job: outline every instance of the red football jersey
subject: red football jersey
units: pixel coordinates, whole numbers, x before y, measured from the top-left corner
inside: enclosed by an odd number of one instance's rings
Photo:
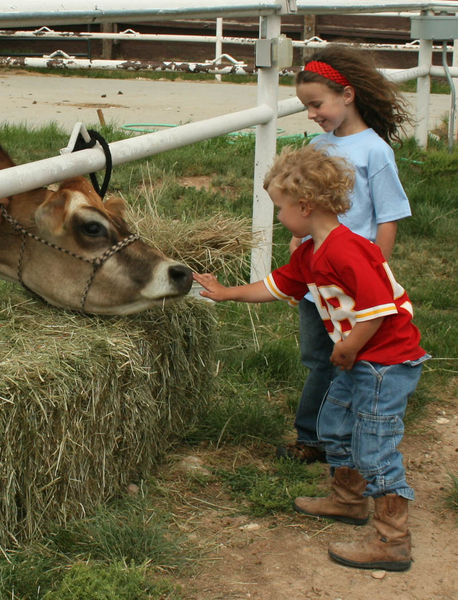
[[[306,241],[293,253],[289,263],[275,270],[263,282],[275,298],[288,301],[292,305],[297,305],[307,291],[311,292],[320,315],[333,342],[341,341],[349,334],[356,323],[380,317],[385,317],[379,329],[357,355],[357,360],[366,360],[383,364],[396,364],[420,358],[426,353],[419,345],[420,333],[412,321],[413,309],[407,293],[396,281],[379,247],[365,238],[353,233],[345,226],[339,225],[328,236],[315,253],[312,239]]]

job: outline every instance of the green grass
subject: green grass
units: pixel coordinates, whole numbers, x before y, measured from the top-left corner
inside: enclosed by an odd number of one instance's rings
[[[431,93],[440,94],[450,94],[450,88],[448,82],[444,78],[432,77],[431,80]],[[399,85],[401,91],[406,92],[411,92],[415,93],[417,88],[417,80],[413,79],[408,81],[404,82]]]
[[[139,500],[124,499],[107,507],[100,507],[96,513],[87,519],[71,521],[67,527],[62,527],[51,534],[52,546],[57,553],[67,555],[73,554],[83,559],[90,558],[107,564],[117,562],[137,566],[145,564],[159,565],[172,571],[183,566],[183,561],[180,557],[180,548],[184,550],[185,542],[177,533],[170,535],[170,517],[150,505],[149,498],[144,497]]]
[[[446,500],[446,506],[453,510],[453,511],[458,513],[458,477],[450,473],[450,481],[445,500]]]
[[[319,494],[318,485],[323,472],[319,465],[311,468],[275,461],[274,446],[291,434],[295,409],[306,373],[299,359],[297,312],[279,302],[248,306],[232,304],[214,306],[219,328],[219,343],[216,349],[215,396],[186,443],[196,448],[205,447],[234,454],[246,447],[258,460],[239,466],[224,465],[213,468],[209,476],[195,477],[182,483],[196,495],[222,489],[230,496],[234,511],[259,517],[291,512],[291,501],[295,496]],[[176,506],[182,511],[182,491],[176,489],[177,482],[153,478],[139,500],[119,499],[94,514],[54,531],[52,535],[29,546],[13,548],[0,562],[0,598],[20,600],[138,599],[181,598],[183,593],[174,583],[177,573],[186,572],[196,555],[175,521]],[[401,221],[391,265],[396,277],[408,291],[415,307],[415,321],[422,333],[422,345],[434,358],[426,363],[419,387],[410,402],[406,422],[407,431],[416,429],[431,403],[450,402],[451,380],[457,376],[457,265],[456,232],[458,228],[458,148],[449,153],[444,142],[432,140],[428,152],[421,149],[411,140],[396,150],[400,175],[412,205],[413,217]],[[152,195],[159,214],[186,222],[219,213],[235,216],[251,216],[254,141],[250,135],[238,140],[224,136],[115,168],[110,190],[121,192],[128,202],[142,204]],[[0,130],[0,141],[18,163],[57,155],[68,139],[56,126],[35,130],[4,126]],[[278,265],[287,260],[289,233],[277,224],[274,229],[273,264]],[[183,186],[182,177],[206,177],[212,183],[208,191]],[[444,495],[449,507],[456,511],[456,477]],[[109,142],[131,134],[108,127],[100,131]],[[249,274],[242,271],[239,278],[248,279]]]
[[[164,578],[153,583],[149,582],[141,571],[127,568],[123,564],[114,563],[107,566],[91,563],[76,563],[67,571],[56,589],[47,593],[43,596],[44,600],[148,600],[155,598],[161,600],[165,598],[179,600],[181,595],[170,581]]]
[[[0,590],[3,598],[11,598],[25,600],[39,599],[48,600],[162,600],[166,599],[179,600],[183,597],[179,589],[170,578],[163,576],[151,577],[145,568],[138,568],[119,563],[104,564],[93,561],[76,562],[65,564],[57,560],[53,561],[42,559],[39,553],[43,552],[43,548],[31,549],[28,557],[18,556],[11,559],[6,568],[0,565]]]
[[[261,517],[279,513],[292,512],[293,500],[300,496],[319,496],[318,486],[324,469],[323,465],[316,463],[305,468],[303,465],[289,461],[281,460],[267,472],[252,465],[239,467],[234,471],[218,470],[217,475],[221,478],[232,497],[239,505],[239,509],[255,517]]]
[[[101,508],[87,519],[71,520],[66,527],[58,527],[45,539],[6,553],[0,563],[0,598],[17,598],[23,600],[39,598],[57,600],[97,599],[110,600],[141,600],[171,598],[179,600],[179,592],[172,580],[172,575],[183,570],[186,559],[195,554],[173,523],[170,515],[151,504],[151,497],[145,490],[139,499],[126,497]]]

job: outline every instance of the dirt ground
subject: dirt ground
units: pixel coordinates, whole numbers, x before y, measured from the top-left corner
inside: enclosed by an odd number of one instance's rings
[[[193,81],[147,80],[140,78],[124,80],[110,79],[94,79],[79,77],[63,77],[52,75],[26,73],[18,70],[0,69],[0,123],[12,125],[24,124],[33,129],[54,122],[70,134],[75,123],[81,122],[88,128],[98,124],[100,110],[105,121],[116,126],[147,124],[177,125],[205,120],[214,117],[251,108],[257,104],[257,88],[255,84],[243,84],[219,83],[215,81],[197,82]],[[279,132],[283,135],[302,135],[305,131],[309,134],[322,132],[320,126],[309,120],[303,111],[278,119]],[[429,126],[431,130],[439,126],[450,110],[450,99],[448,95],[431,94],[429,110]],[[291,86],[279,86],[279,101],[295,97],[295,88]],[[409,93],[405,95],[412,114],[415,114],[415,94]],[[143,133],[148,133],[152,129],[147,127]],[[409,128],[406,133],[413,134],[413,129]]]
[[[206,548],[205,559],[198,563],[194,576],[180,581],[185,600],[364,600],[370,599],[423,600],[454,600],[458,598],[457,557],[457,516],[444,502],[451,483],[450,473],[456,474],[458,443],[456,406],[451,401],[445,409],[433,407],[418,429],[405,436],[402,447],[410,483],[416,491],[416,501],[410,504],[409,522],[413,544],[413,564],[410,571],[399,573],[348,568],[337,564],[328,558],[327,547],[330,540],[359,538],[372,524],[360,527],[292,514],[269,518],[251,519],[246,516],[234,516],[234,504],[225,496],[216,491],[206,496],[196,492],[185,500],[187,507],[178,518],[183,528],[199,546]],[[210,466],[217,458],[218,451],[203,450],[193,455],[201,467]],[[239,449],[234,452],[234,465],[241,458]]]

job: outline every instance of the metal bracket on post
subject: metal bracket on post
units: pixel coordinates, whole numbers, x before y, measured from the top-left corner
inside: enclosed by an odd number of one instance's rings
[[[60,49],[55,51],[49,55],[43,55],[43,58],[48,59],[58,59],[60,58],[68,60],[75,59],[75,56],[67,54],[67,53]]]
[[[66,147],[60,150],[60,154],[68,154],[74,152],[75,145],[80,134],[87,143],[91,142],[91,137],[87,130],[85,126],[82,122],[77,122],[74,126],[67,145]]]
[[[238,60],[227,54],[222,54],[217,56],[213,59],[205,60],[204,64],[209,65],[222,66],[222,60],[225,59],[230,63],[235,66],[243,68],[243,67],[247,67],[247,63]]]
[[[255,45],[255,64],[256,68],[268,68],[272,67],[272,40],[268,39],[257,39]]]
[[[293,49],[292,40],[284,35],[280,35],[280,36],[272,40],[272,60],[275,67],[279,70],[281,70],[292,66],[293,60]]]
[[[456,39],[458,34],[458,16],[454,16],[450,14],[444,15],[427,15],[411,16],[411,38],[414,39],[442,40]]]
[[[280,13],[281,14],[286,14],[297,13],[297,5],[296,0],[281,0],[282,7]]]
[[[292,66],[293,56],[293,49],[292,40],[284,35],[281,35],[276,38],[270,39],[258,39],[255,46],[256,52],[256,68],[270,68],[274,67],[280,70]]]

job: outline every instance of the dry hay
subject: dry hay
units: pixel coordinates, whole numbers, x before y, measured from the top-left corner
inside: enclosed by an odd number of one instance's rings
[[[187,300],[150,310],[138,316],[119,318],[86,317],[52,309],[35,300],[28,299],[10,286],[5,286],[9,298],[0,303],[1,346],[0,411],[1,458],[0,463],[0,539],[3,544],[11,543],[12,537],[30,538],[52,521],[64,522],[69,517],[82,515],[101,502],[125,489],[129,482],[150,473],[157,457],[173,441],[186,433],[205,406],[211,389],[213,319],[211,307],[197,300]]]
[[[258,240],[258,236],[252,234],[251,227],[251,221],[243,217],[229,217],[219,214],[212,215],[207,218],[193,221],[183,221],[159,217],[152,197],[145,196],[143,206],[136,206],[127,216],[132,229],[141,235],[143,239],[158,250],[169,256],[185,263],[192,269],[198,272],[212,272],[240,280],[243,271],[249,270],[250,251]]]
[[[192,428],[210,398],[213,368],[215,322],[212,306],[193,298],[176,301],[129,317],[94,317],[58,310],[30,297],[17,285],[1,282],[0,290],[0,546],[7,547],[45,532],[50,525],[90,513],[98,504],[125,491],[129,483],[151,473],[158,456]],[[174,237],[169,230],[168,240],[171,244]],[[189,251],[187,263],[194,262]],[[202,260],[199,247],[197,263]]]

